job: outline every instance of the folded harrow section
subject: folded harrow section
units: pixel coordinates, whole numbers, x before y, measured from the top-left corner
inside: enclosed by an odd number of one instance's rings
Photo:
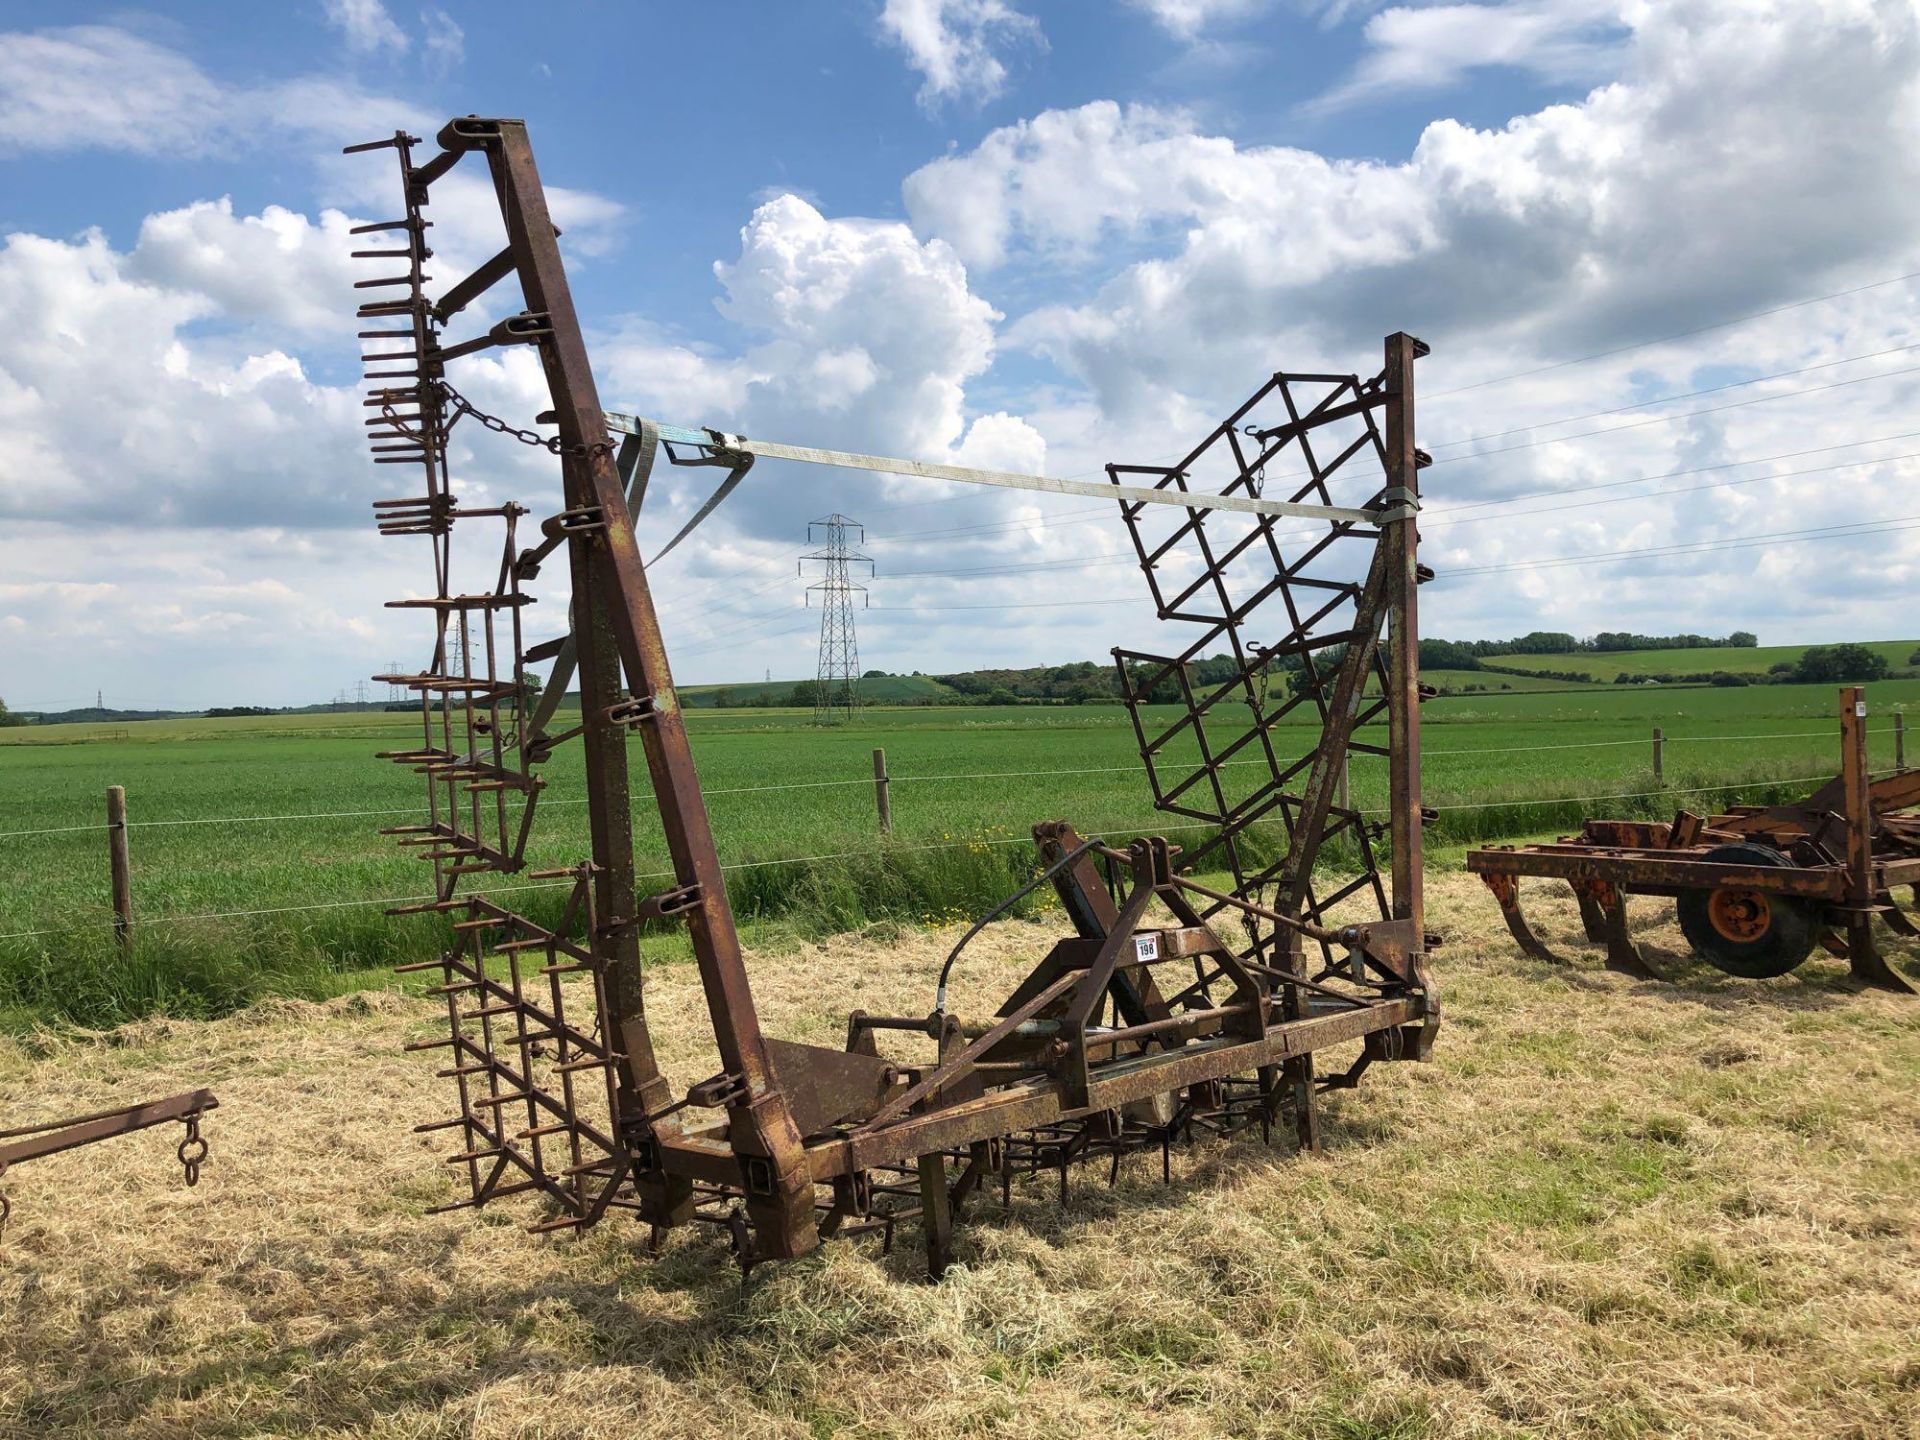
[[[1413,577],[1412,339],[1392,336],[1381,377],[1278,377],[1179,468],[1154,472],[1155,486],[1183,490],[1210,467],[1231,469],[1208,525],[1194,504],[1120,495],[1164,617],[1200,625],[1206,639],[1172,656],[1122,653],[1142,742],[1162,807],[1218,827],[1189,857],[1162,839],[1084,840],[1059,821],[1036,827],[1040,872],[1004,907],[1051,882],[1073,924],[1002,1002],[950,1006],[971,933],[947,960],[925,1016],[851,1015],[843,1050],[763,1035],[633,528],[654,454],[729,470],[700,515],[738,486],[756,455],[918,472],[915,462],[799,449],[603,412],[523,124],[471,116],[448,123],[424,162],[405,133],[359,148],[393,153],[404,196],[401,219],[379,226],[367,337],[393,347],[369,352],[374,459],[418,475],[415,490],[377,505],[381,531],[425,545],[432,586],[397,603],[432,618],[430,662],[395,678],[421,697],[421,742],[388,757],[425,777],[427,818],[396,835],[435,865],[436,898],[408,909],[447,917],[454,942],[430,963],[446,1030],[414,1047],[437,1054],[456,1106],[424,1129],[448,1134],[467,1209],[517,1194],[545,1202],[538,1229],[579,1228],[626,1208],[656,1228],[705,1221],[727,1231],[743,1264],[805,1253],[828,1234],[880,1233],[919,1220],[936,1274],[952,1255],[954,1218],[994,1179],[1007,1199],[1014,1182],[1099,1160],[1115,1178],[1128,1155],[1158,1148],[1165,1177],[1175,1139],[1289,1125],[1302,1146],[1316,1145],[1315,1094],[1353,1081],[1371,1061],[1424,1055],[1436,1017],[1420,925]],[[520,869],[544,759],[575,737],[582,743],[592,853],[534,878],[572,883],[558,919],[538,924],[479,893],[485,875]],[[720,1070],[675,1096],[656,1065],[639,972],[643,924],[687,925]],[[519,505],[470,506],[449,474],[448,436],[464,419],[557,456],[562,494],[525,545]],[[487,166],[505,245],[471,274],[436,288],[427,272],[432,186],[469,156]],[[449,364],[509,344],[532,346],[549,389],[551,437],[480,410],[447,381]],[[1333,770],[1356,724],[1387,716],[1395,800],[1385,828],[1332,801]],[[1312,478],[1297,494],[1324,503],[1348,461],[1364,452],[1385,468],[1363,507],[1248,501],[1281,451],[1305,456]],[[674,874],[657,894],[638,891],[628,764],[629,741],[639,741]],[[522,619],[544,562],[564,550],[571,582],[569,631],[525,646]],[[459,521],[500,527],[501,555],[477,583],[458,580],[450,536]],[[1352,835],[1363,875],[1320,890],[1313,861],[1327,832]],[[1167,735],[1150,734],[1141,701],[1171,682],[1186,713]],[[1291,839],[1278,869],[1252,859],[1250,826],[1272,817]],[[1195,687],[1192,663],[1212,644],[1227,645],[1234,674],[1224,689]],[[451,343],[443,328],[486,297],[506,317]],[[1285,759],[1292,715],[1312,716],[1322,738],[1304,759]],[[1263,602],[1283,615],[1279,641],[1261,648],[1247,625]],[[1320,429],[1345,418],[1362,433],[1323,465]],[[1296,656],[1307,686],[1269,703],[1269,676]],[[1357,1044],[1346,1069],[1317,1078],[1314,1051]],[[1070,481],[969,470],[958,477],[1057,489]],[[1230,888],[1216,890],[1188,872],[1225,856]],[[562,692],[578,673],[579,719],[560,730]],[[1332,528],[1289,560],[1292,528]],[[1149,541],[1145,508],[1171,516],[1172,535]],[[552,660],[545,693],[535,704],[527,667]],[[1246,758],[1266,768],[1249,788],[1228,779]],[[1251,713],[1250,726],[1221,731],[1229,703]],[[1389,660],[1379,663],[1380,628],[1391,615]],[[1307,946],[1335,959],[1309,975]],[[497,297],[514,280],[520,309]]]
[[[374,460],[413,469],[417,489],[376,505],[382,532],[426,541],[432,590],[396,603],[432,616],[435,643],[429,665],[400,680],[421,694],[422,742],[389,758],[421,771],[428,785],[428,816],[398,835],[435,864],[438,905],[451,908],[463,877],[519,869],[540,782],[531,771],[559,745],[577,737],[584,748],[592,853],[580,873],[593,901],[568,912],[583,934],[554,934],[593,975],[600,1051],[580,1054],[613,1073],[608,1114],[589,1121],[566,1085],[541,1084],[529,1073],[517,1026],[552,1029],[576,1050],[587,1031],[534,1015],[524,994],[500,995],[472,936],[505,923],[509,944],[541,939],[480,900],[445,967],[447,986],[473,986],[492,1003],[450,1016],[453,1080],[489,1087],[477,1098],[463,1089],[457,1119],[476,1204],[518,1187],[540,1189],[578,1220],[605,1210],[583,1201],[580,1177],[617,1176],[670,1098],[655,1064],[640,991],[638,931],[642,921],[674,919],[689,926],[726,1074],[727,1147],[765,1254],[797,1254],[817,1243],[799,1133],[773,1080],[632,525],[622,467],[616,460],[526,129],[518,120],[461,117],[441,129],[431,158],[416,160],[417,139],[403,132],[352,150],[390,152],[398,162],[402,216],[365,230],[387,238],[361,256],[380,263],[360,313],[386,348],[368,352]],[[562,495],[531,546],[518,544],[519,505],[468,507],[448,474],[448,434],[462,419],[558,456]],[[470,274],[435,288],[429,273],[432,187],[470,157],[485,167],[505,244]],[[552,406],[528,420],[557,429],[552,437],[481,411],[448,382],[448,367],[472,355],[518,344],[533,348]],[[651,898],[636,894],[627,741],[640,739],[674,871],[674,884]],[[570,570],[573,634],[523,649],[521,615],[545,560],[563,549]],[[480,587],[456,584],[449,538],[456,523],[483,518],[504,526],[502,558]],[[579,723],[555,734],[556,704],[532,707],[525,666],[548,658],[578,669]],[[481,304],[511,312],[469,338],[448,342],[444,327]],[[540,1112],[514,1132],[485,1112],[518,1106]],[[563,1125],[568,1164],[547,1163],[559,1131],[539,1134],[546,1124]],[[652,1207],[662,1216],[682,1211],[682,1186]],[[502,1051],[499,1026],[512,1023],[512,1044]]]
[[[604,966],[591,950],[479,897],[430,907],[454,916],[455,944],[438,959],[405,968],[440,971],[440,980],[427,991],[445,1006],[446,1036],[411,1043],[409,1051],[446,1052],[438,1078],[452,1081],[459,1105],[455,1115],[415,1127],[417,1133],[450,1132],[462,1145],[448,1160],[467,1180],[468,1198],[437,1207],[436,1212],[478,1206],[509,1195],[533,1192],[548,1201],[554,1217],[532,1227],[543,1230],[590,1224],[604,1213],[626,1178],[628,1159],[618,1134],[614,1052],[590,1021],[584,1029],[569,1019],[569,991],[590,1003],[595,1018],[605,1011]],[[591,910],[590,877],[578,872],[562,929]]]
[[[1120,507],[1157,610],[1182,641],[1171,653],[1115,648],[1119,679],[1158,809],[1213,828],[1184,858],[1190,869],[1225,873],[1232,895],[1325,928],[1366,919],[1395,950],[1385,970],[1412,978],[1425,948],[1420,867],[1417,640],[1415,619],[1417,474],[1428,458],[1413,445],[1413,367],[1427,347],[1409,336],[1387,339],[1384,368],[1375,376],[1276,373],[1174,466],[1109,465],[1111,482],[1185,493],[1266,496],[1360,509],[1378,519],[1318,521],[1122,503]],[[1348,756],[1384,759],[1391,801],[1379,819],[1348,799]],[[1243,914],[1245,957],[1272,964],[1294,948],[1283,926]],[[1343,963],[1366,975],[1367,957],[1317,942],[1322,974]],[[1315,869],[1330,844],[1338,864]],[[1227,903],[1214,900],[1202,912],[1221,916]]]
[[[518,870],[541,781],[530,773],[526,723],[530,696],[524,666],[522,610],[532,599],[521,591],[515,560],[519,506],[463,507],[454,495],[448,468],[448,438],[462,414],[443,379],[449,351],[440,344],[439,327],[450,309],[428,295],[427,177],[413,165],[411,137],[400,135],[355,150],[392,149],[401,168],[402,216],[356,227],[352,234],[371,237],[352,257],[370,263],[374,274],[355,283],[368,297],[356,311],[363,328],[366,427],[372,460],[416,481],[411,492],[373,502],[380,534],[426,539],[432,582],[428,593],[390,601],[390,608],[421,612],[432,626],[429,658],[419,671],[373,677],[412,691],[419,699],[419,743],[381,755],[424,776],[427,814],[421,823],[385,830],[432,864],[438,895],[448,899],[462,874]],[[482,589],[455,591],[451,532],[458,519],[499,524],[501,557]]]

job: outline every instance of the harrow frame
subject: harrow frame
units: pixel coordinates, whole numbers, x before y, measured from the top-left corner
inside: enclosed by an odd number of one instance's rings
[[[1179,545],[1225,608],[1199,617],[1157,593],[1162,619],[1193,620],[1232,645],[1266,773],[1251,802],[1236,806],[1205,738],[1212,701],[1190,700],[1190,728],[1223,831],[1184,866],[1224,845],[1235,888],[1218,892],[1183,871],[1178,848],[1151,836],[1112,846],[1053,821],[1035,828],[1044,870],[1074,925],[994,1014],[970,1019],[946,1009],[946,975],[926,1017],[851,1016],[845,1050],[778,1040],[762,1032],[629,508],[661,443],[733,471],[711,508],[759,453],[923,474],[936,467],[760,444],[603,411],[523,122],[469,117],[450,121],[423,163],[405,132],[352,150],[392,149],[400,165],[405,216],[363,230],[402,236],[399,248],[362,253],[406,263],[361,315],[405,321],[405,349],[372,355],[369,427],[381,462],[419,467],[422,492],[377,503],[384,533],[429,537],[438,593],[414,604],[436,620],[432,660],[402,682],[421,695],[422,746],[389,757],[425,775],[431,816],[399,835],[435,866],[436,900],[406,909],[452,916],[457,940],[437,961],[449,1032],[414,1048],[448,1050],[459,1110],[422,1128],[457,1134],[470,1207],[522,1192],[548,1202],[542,1229],[585,1226],[620,1208],[661,1228],[702,1219],[726,1228],[743,1263],[805,1254],[825,1236],[922,1222],[935,1275],[951,1256],[953,1218],[987,1178],[1089,1158],[1168,1144],[1178,1136],[1292,1122],[1301,1146],[1317,1146],[1316,1094],[1353,1083],[1372,1060],[1426,1057],[1438,1022],[1421,888],[1416,600],[1419,450],[1414,445],[1414,361],[1426,348],[1407,335],[1389,336],[1377,376],[1277,376],[1179,465],[1140,488],[1109,472],[1137,544],[1144,511],[1185,518],[1146,569]],[[533,873],[573,884],[564,916],[550,929],[459,888],[464,876],[518,870],[543,758],[576,735],[584,744],[592,855],[569,869]],[[639,966],[643,922],[687,924],[722,1070],[675,1099],[655,1061]],[[564,499],[533,548],[515,548],[520,506],[463,507],[448,477],[447,434],[465,414],[559,455]],[[433,185],[469,155],[486,164],[508,243],[472,275],[428,296],[426,210]],[[551,397],[552,441],[481,414],[444,382],[448,361],[513,343],[535,346]],[[1384,827],[1333,801],[1356,725],[1385,719],[1392,804]],[[626,744],[638,733],[675,878],[661,894],[637,894]],[[564,548],[572,578],[572,635],[522,652],[518,618],[544,557]],[[457,520],[501,520],[508,533],[497,585],[480,595],[450,593],[449,534]],[[508,277],[517,277],[525,307],[471,340],[445,345],[441,327]],[[579,668],[580,723],[552,734],[558,680],[535,707],[525,668],[548,657]],[[1315,896],[1312,881],[1325,839],[1347,830],[1362,874],[1340,897]],[[1312,478],[1290,502],[1261,497],[1265,463],[1282,454],[1305,457]],[[1298,654],[1310,679],[1270,716],[1258,676]],[[1244,601],[1230,595],[1227,569],[1246,554],[1271,556],[1278,577]],[[1332,506],[1329,478],[1363,455],[1380,464],[1357,506]],[[1286,855],[1263,870],[1237,849],[1259,818],[1284,827]],[[1277,754],[1274,726],[1297,708],[1318,730],[1298,763]],[[1258,601],[1284,603],[1277,644],[1249,647],[1239,637]],[[1222,510],[1249,530],[1230,558],[1210,551],[1201,521]],[[1290,416],[1246,443],[1239,426],[1256,402],[1285,403]],[[1190,489],[1189,470],[1206,455],[1231,459],[1218,494]],[[1344,422],[1360,432],[1329,464],[1315,460],[1311,443]],[[1361,1051],[1344,1071],[1316,1077],[1314,1052],[1357,1041]],[[929,1040],[930,1062],[882,1056],[879,1041]],[[448,638],[473,615],[486,616],[484,656]],[[1310,524],[1320,539],[1287,560],[1281,522]],[[1311,578],[1337,549],[1365,563]],[[1359,919],[1333,911],[1350,894],[1375,902]],[[1189,652],[1160,661],[1185,686]],[[1316,586],[1326,600],[1303,614],[1294,597]],[[568,1018],[584,993],[596,1014],[589,1024]],[[1179,796],[1155,790],[1161,810],[1182,814]],[[1299,409],[1303,386],[1329,392]]]

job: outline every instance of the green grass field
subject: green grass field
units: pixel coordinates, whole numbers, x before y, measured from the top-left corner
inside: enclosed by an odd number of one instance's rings
[[[1754,676],[1764,676],[1775,663],[1797,661],[1809,646],[1719,647],[1622,652],[1491,656],[1486,663],[1511,670],[1578,672],[1590,674],[1596,683],[1612,683],[1616,675],[1692,674],[1717,671]],[[1896,670],[1909,669],[1909,659],[1920,646],[1920,640],[1865,641],[1866,648],[1882,656]]]
[[[1555,692],[1602,687],[1597,682],[1590,684],[1557,680],[1537,675],[1507,674],[1484,670],[1423,669],[1421,679],[1447,695],[1488,693],[1492,694],[1522,692]],[[1504,663],[1504,656],[1492,663]]]
[[[391,921],[366,900],[421,896],[427,869],[374,832],[415,815],[417,778],[371,755],[412,737],[403,716],[376,713],[15,728],[0,733],[0,846],[11,882],[0,894],[0,1023],[16,1026],[47,1018],[101,1025],[149,1012],[217,1013],[269,990],[314,994],[365,983],[385,965],[433,952],[440,938],[433,920]],[[748,926],[818,934],[884,919],[924,924],[980,911],[1030,872],[1029,826],[1040,818],[1067,817],[1087,832],[1201,838],[1176,818],[1155,818],[1125,711],[1115,706],[872,709],[857,723],[822,730],[794,711],[694,711],[688,719],[735,905]],[[1442,815],[1430,833],[1435,865],[1456,864],[1461,843],[1571,828],[1586,813],[1655,813],[1791,794],[1837,768],[1833,689],[1767,686],[1744,689],[1519,691],[1439,699],[1424,709],[1426,798]],[[528,850],[529,869],[573,862],[588,844],[577,746],[556,756]],[[139,942],[134,963],[119,962],[112,948],[102,791],[112,783],[127,787]],[[1891,764],[1890,708],[1920,699],[1920,680],[1876,685],[1875,765]],[[893,837],[884,847],[876,834],[870,756],[884,746],[892,775]],[[1355,758],[1352,791],[1362,808],[1385,806],[1384,762]],[[666,871],[658,820],[642,796],[635,801],[643,869]],[[1626,799],[1651,790],[1649,733],[1656,723],[1667,731],[1666,796]],[[534,914],[558,901],[550,888],[511,892]],[[1303,729],[1275,732],[1282,752],[1310,743]]]

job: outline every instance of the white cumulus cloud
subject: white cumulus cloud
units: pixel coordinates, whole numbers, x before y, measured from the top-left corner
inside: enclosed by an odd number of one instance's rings
[[[403,54],[411,45],[408,36],[393,19],[380,0],[324,0],[324,12],[329,23],[341,32],[349,48],[357,53],[369,53],[384,50]]]
[[[1626,17],[1646,14],[1645,0],[1507,0],[1503,3],[1463,3],[1387,9],[1369,18],[1363,30],[1367,52],[1351,77],[1317,99],[1310,108],[1322,113],[1345,108],[1378,96],[1416,93],[1446,87],[1480,68],[1507,67],[1555,84],[1596,78],[1617,62]]]
[[[431,134],[432,118],[409,103],[367,92],[352,82],[317,74],[255,85],[218,82],[183,53],[111,25],[87,25],[0,33],[0,142],[22,151],[104,150],[143,155],[229,154],[291,137],[327,148],[405,127]]]
[[[1025,45],[1045,47],[1044,37],[1037,20],[1004,0],[886,0],[879,20],[883,33],[906,53],[910,65],[924,77],[918,99],[928,109],[955,98],[984,101],[1001,93],[1008,75],[1001,52]]]
[[[1134,7],[1145,12],[1170,33],[1184,40],[1192,40],[1214,25],[1241,20],[1267,8],[1272,0],[1128,0]]]
[[[1448,395],[1469,385],[1915,271],[1910,238],[1920,223],[1920,160],[1907,140],[1920,116],[1920,18],[1913,4],[1842,0],[1815,8],[1782,0],[1673,0],[1618,9],[1629,29],[1606,62],[1616,76],[1580,98],[1485,127],[1437,118],[1403,158],[1339,160],[1302,147],[1247,145],[1180,112],[1104,102],[1036,115],[916,171],[903,190],[918,234],[947,239],[975,270],[1002,267],[1014,292],[1043,297],[1006,327],[1002,349],[1050,358],[1070,382],[1053,404],[1022,407],[1064,460],[1168,458],[1276,367],[1373,371],[1383,333],[1405,328],[1431,342],[1421,437],[1437,453],[1428,551],[1441,572],[1665,543],[1678,536],[1727,543],[1725,551],[1610,568],[1484,573],[1434,587],[1434,633],[1486,634],[1551,622],[1574,631],[1621,624],[1659,632],[1684,584],[1690,614],[1719,614],[1783,639],[1902,630],[1888,578],[1912,572],[1920,546],[1891,531],[1866,565],[1841,560],[1847,547],[1737,545],[1740,536],[1819,526],[1835,514],[1882,516],[1915,467],[1911,443],[1858,444],[1902,431],[1916,388],[1906,283],[1503,385]],[[1484,53],[1547,73],[1551,34],[1585,44],[1572,21],[1608,10],[1574,4],[1432,7],[1391,21],[1430,26],[1441,77]],[[1504,50],[1486,31],[1494,12],[1554,21]],[[1444,513],[1468,500],[1538,493],[1525,515]],[[1542,510],[1598,484],[1606,506]],[[1717,393],[1715,386],[1810,367],[1807,375]],[[1695,390],[1714,392],[1693,400],[1622,409]],[[1569,425],[1547,420],[1616,411]]]
[[[424,32],[424,54],[428,69],[434,73],[442,75],[449,73],[463,62],[465,55],[465,32],[449,12],[439,7],[428,7],[421,12]]]

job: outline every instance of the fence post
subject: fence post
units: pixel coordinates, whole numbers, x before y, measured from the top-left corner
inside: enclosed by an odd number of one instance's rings
[[[1336,805],[1338,809],[1347,810],[1351,808],[1349,788],[1350,772],[1350,756],[1343,751],[1341,758],[1341,767],[1338,775]]]
[[[1894,714],[1895,766],[1897,770],[1904,771],[1906,767],[1905,744],[1905,719],[1903,710],[1896,710]]]
[[[1652,758],[1654,783],[1657,788],[1664,788],[1664,735],[1661,727],[1654,727],[1652,734]]]
[[[116,938],[123,954],[130,953],[132,942],[132,910],[130,880],[130,863],[124,786],[109,786],[106,792],[112,898]]]
[[[891,830],[891,817],[889,787],[890,781],[887,771],[884,748],[875,748],[872,753],[875,794],[880,834],[887,835]]]

